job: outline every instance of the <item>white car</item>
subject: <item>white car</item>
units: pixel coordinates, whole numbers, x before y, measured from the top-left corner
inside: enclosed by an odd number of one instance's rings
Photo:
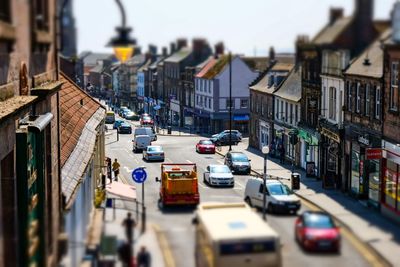
[[[300,200],[293,192],[289,187],[277,180],[266,180],[266,207],[269,213],[277,212],[292,213],[297,213],[301,206]],[[245,189],[245,193],[244,200],[251,206],[259,208],[263,208],[263,179],[257,178],[252,178],[247,181]]]
[[[144,150],[143,151],[143,159],[144,159],[148,161],[154,160],[155,161],[164,161],[165,159],[163,148],[160,146],[146,146],[148,147]]]
[[[204,183],[208,183],[209,185],[216,186],[229,186],[233,187],[234,185],[234,177],[231,171],[228,166],[224,165],[209,165],[206,172],[205,173],[204,171],[203,178]]]
[[[150,136],[146,135],[138,135],[134,137],[134,140],[132,140],[133,144],[133,150],[135,153],[140,152],[144,150],[149,146],[151,145],[151,140]]]

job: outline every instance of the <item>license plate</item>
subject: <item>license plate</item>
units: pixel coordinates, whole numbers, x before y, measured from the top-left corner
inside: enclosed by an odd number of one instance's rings
[[[296,205],[289,205],[288,207],[291,209],[297,208]]]
[[[330,242],[332,241],[321,241],[318,243],[320,247],[330,247],[332,243]]]

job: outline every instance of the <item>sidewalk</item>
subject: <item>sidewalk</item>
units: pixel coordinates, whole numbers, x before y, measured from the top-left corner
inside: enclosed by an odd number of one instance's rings
[[[322,188],[322,181],[314,178],[307,178],[304,170],[296,168],[294,171],[301,174],[301,189],[295,192],[299,197],[310,202],[331,214],[345,227],[349,230],[361,241],[366,244],[382,259],[387,261],[387,265],[396,266],[400,266],[400,227],[387,219],[377,211],[367,207],[360,201],[350,197],[343,193],[332,189],[328,190]],[[262,175],[263,172],[264,160],[263,154],[257,150],[249,147],[246,139],[238,145],[232,147],[232,151],[241,151],[248,155],[251,160],[252,168],[256,175]],[[291,166],[289,163],[282,166],[278,164],[278,160],[268,158],[267,165],[267,174],[273,176],[289,179],[291,175]],[[229,146],[224,146],[221,151],[216,153],[224,155],[228,152]],[[289,180],[283,181],[290,186]]]
[[[168,134],[167,128],[165,126],[164,128],[160,127],[159,126],[157,134],[163,136],[203,136],[208,138],[211,136],[208,134],[203,133],[199,133],[194,129],[185,127],[171,126],[171,134]],[[156,127],[156,132],[157,130],[157,125]]]

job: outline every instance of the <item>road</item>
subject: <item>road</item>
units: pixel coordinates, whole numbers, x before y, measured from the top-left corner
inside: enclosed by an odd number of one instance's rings
[[[184,208],[179,208],[160,210],[157,205],[158,197],[159,183],[156,183],[155,178],[160,176],[160,162],[149,163],[142,160],[142,154],[133,154],[132,149],[132,135],[119,135],[119,141],[116,141],[117,137],[115,131],[109,131],[106,140],[106,155],[113,159],[117,158],[121,165],[121,175],[124,182],[134,184],[131,178],[131,170],[139,166],[145,166],[148,173],[148,179],[145,185],[145,200],[148,223],[157,224],[166,237],[175,262],[176,267],[194,267],[194,229],[191,223],[194,216],[192,209]],[[198,168],[200,196],[202,202],[216,201],[223,202],[234,202],[243,201],[244,187],[249,176],[243,175],[235,175],[235,188],[211,188],[203,183],[202,176],[208,164],[214,164],[223,163],[223,158],[218,155],[207,155],[197,154],[194,148],[197,141],[203,138],[197,136],[185,137],[158,136],[158,140],[152,143],[163,146],[166,157],[165,163],[196,163]],[[316,266],[370,266],[356,248],[344,237],[342,244],[342,251],[340,255],[330,254],[306,253],[302,251],[294,240],[294,222],[297,216],[274,215],[268,214],[267,221],[281,236],[283,259],[284,266],[305,266],[309,267]],[[301,212],[311,209],[303,202]],[[141,186],[138,184],[138,199],[141,200]]]

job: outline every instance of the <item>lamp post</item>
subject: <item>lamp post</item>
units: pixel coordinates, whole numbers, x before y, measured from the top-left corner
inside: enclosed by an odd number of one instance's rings
[[[233,150],[232,149],[232,56],[230,51],[228,55],[229,65],[229,151]]]
[[[264,165],[263,182],[263,220],[267,221],[266,220],[266,188],[267,170],[267,157],[269,153],[270,150],[268,145],[267,145],[262,148],[262,152],[264,155]]]

